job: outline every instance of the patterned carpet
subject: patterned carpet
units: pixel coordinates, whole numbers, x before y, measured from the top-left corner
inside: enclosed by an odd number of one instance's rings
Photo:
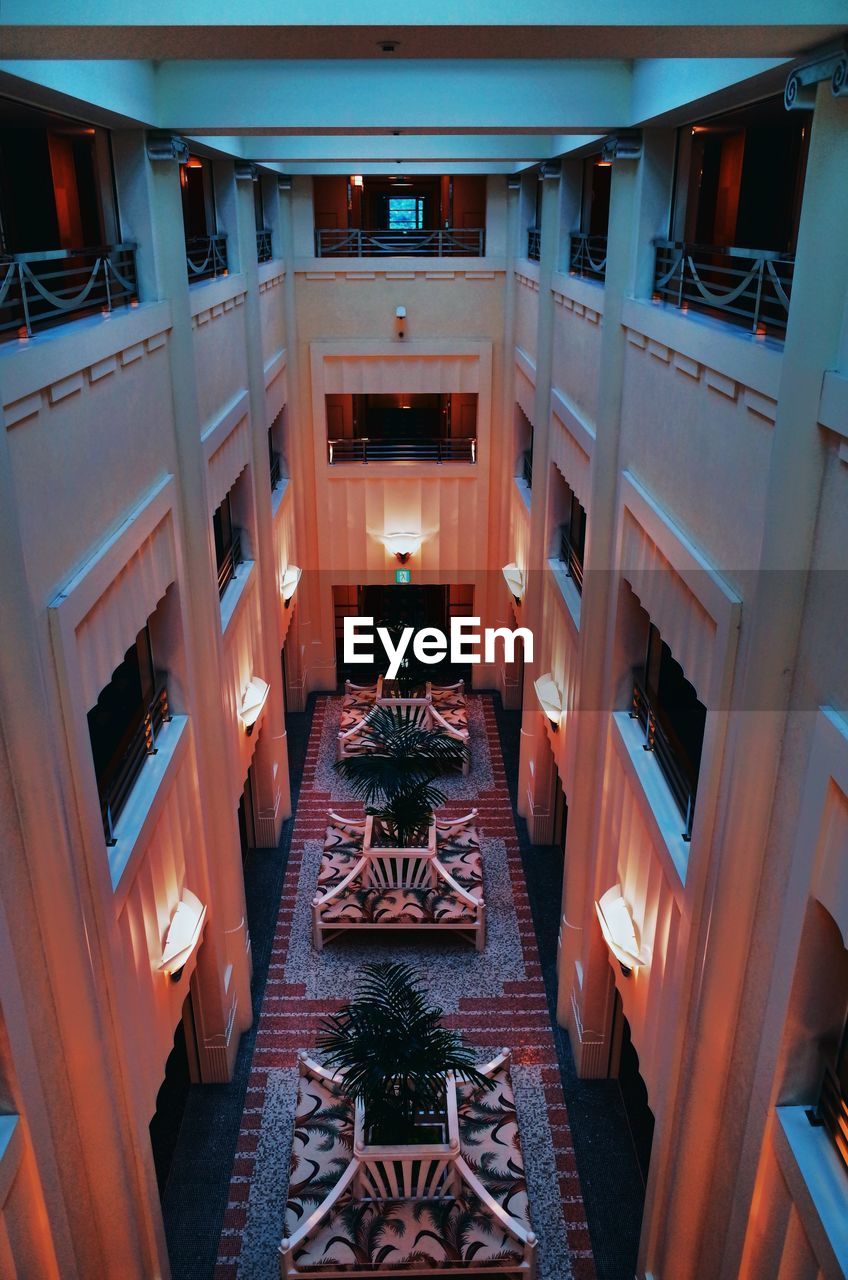
[[[533,1224],[539,1238],[539,1280],[591,1280],[595,1276],[584,1209],[547,1007],[492,703],[488,697],[471,698],[472,769],[444,808],[450,815],[466,812],[470,797],[479,809],[489,923],[487,950],[480,956],[463,943],[378,941],[333,943],[319,956],[309,942],[309,911],[330,803],[351,816],[358,810],[328,767],[341,700],[317,699],[268,977],[233,1168],[214,1280],[278,1280],[277,1247],[282,1234],[299,1050],[312,1047],[321,1018],[353,994],[359,966],[367,960],[398,955],[414,964],[446,1013],[446,1024],[460,1029],[486,1059],[505,1045],[513,1050],[513,1073]]]

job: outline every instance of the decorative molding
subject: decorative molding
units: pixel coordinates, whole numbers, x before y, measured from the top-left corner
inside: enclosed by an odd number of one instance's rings
[[[788,75],[784,92],[784,105],[786,110],[814,108],[818,84],[830,78],[833,97],[848,96],[848,49],[844,42],[838,47],[820,51],[816,57],[794,68]]]

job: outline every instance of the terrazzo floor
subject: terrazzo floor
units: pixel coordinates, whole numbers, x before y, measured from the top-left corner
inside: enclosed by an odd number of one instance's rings
[[[320,696],[316,701],[259,1021],[256,1033],[214,1275],[215,1280],[277,1280],[276,1249],[282,1233],[298,1050],[313,1047],[320,1020],[353,993],[358,969],[368,959],[398,954],[414,963],[446,1012],[446,1023],[462,1031],[484,1059],[505,1044],[513,1050],[513,1071],[534,1225],[540,1239],[539,1280],[590,1280],[595,1271],[543,980],[492,700],[486,696],[469,699],[473,762],[469,777],[457,780],[445,811],[459,815],[472,799],[479,810],[490,934],[486,951],[479,956],[466,944],[382,942],[336,942],[317,955],[309,943],[308,914],[329,805],[356,812],[356,806],[329,768],[340,700]]]

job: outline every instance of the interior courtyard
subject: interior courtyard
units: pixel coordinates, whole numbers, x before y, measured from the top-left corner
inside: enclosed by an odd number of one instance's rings
[[[433,1],[425,16],[387,5],[91,0],[74,10],[50,0],[4,0],[0,29],[0,1280],[302,1280],[469,1274],[475,1280],[845,1280],[848,1270],[848,13],[844,0],[688,5],[602,0],[595,9]]]

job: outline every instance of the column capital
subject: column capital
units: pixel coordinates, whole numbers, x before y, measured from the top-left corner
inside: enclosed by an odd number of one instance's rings
[[[642,130],[626,130],[615,134],[609,135],[604,139],[601,149],[601,156],[604,161],[629,160],[638,160],[642,154]]]
[[[180,164],[185,164],[189,156],[189,149],[187,143],[181,138],[177,136],[163,133],[148,133],[146,141],[146,147],[148,158],[152,161],[176,161]]]
[[[784,105],[786,110],[801,109],[812,109],[815,104],[817,85],[830,78],[833,97],[848,96],[848,45],[844,40],[835,46],[830,46],[818,51],[815,57],[793,68],[787,78],[784,93]]]

